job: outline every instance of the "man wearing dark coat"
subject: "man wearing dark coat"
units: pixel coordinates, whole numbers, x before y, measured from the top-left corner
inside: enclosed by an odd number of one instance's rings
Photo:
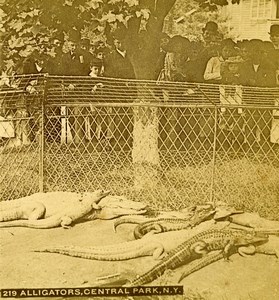
[[[108,56],[105,61],[105,67],[104,76],[107,77],[117,78],[128,79],[134,79],[135,75],[133,67],[127,54],[122,42],[118,39],[115,38],[114,41],[115,50],[112,51]]]
[[[240,69],[240,80],[242,85],[251,86],[265,87],[274,86],[276,83],[275,69],[268,60],[264,59],[263,52],[263,41],[254,39],[250,41],[249,52],[249,59],[243,63]]]

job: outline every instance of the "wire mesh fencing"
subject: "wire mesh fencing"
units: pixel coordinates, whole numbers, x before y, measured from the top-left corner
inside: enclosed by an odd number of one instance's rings
[[[204,203],[208,201],[226,201],[240,206],[244,201],[249,208],[251,199],[278,201],[279,179],[278,175],[279,163],[279,89],[166,82],[134,81],[101,78],[45,76],[37,80],[34,94],[25,89],[22,93],[26,98],[33,96],[33,102],[40,103],[38,110],[29,108],[27,117],[14,115],[10,120],[8,114],[2,114],[2,125],[10,123],[14,128],[14,137],[7,138],[1,152],[1,168],[6,168],[5,175],[0,178],[2,199],[10,199],[40,190],[47,191],[61,190],[74,191],[88,191],[100,188],[111,189],[114,194],[123,194],[132,199],[144,201],[150,205],[178,209],[190,203]],[[3,99],[18,99],[18,87],[8,94],[2,89]],[[10,143],[13,138],[20,139],[19,145]],[[15,125],[28,119],[27,125]],[[17,132],[16,127],[27,134],[21,135]],[[28,139],[24,142],[25,135]]]
[[[0,176],[0,194],[1,200],[13,199],[39,191],[40,155],[40,132],[42,127],[41,120],[42,120],[41,109],[43,101],[45,83],[44,76],[27,75],[16,77],[2,77],[0,81],[0,167],[1,171]]]

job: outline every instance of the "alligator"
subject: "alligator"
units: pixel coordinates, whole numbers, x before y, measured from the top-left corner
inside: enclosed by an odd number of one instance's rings
[[[252,245],[240,247],[237,249],[239,254],[242,256],[252,255],[256,253],[264,254],[269,255],[275,255],[279,259],[279,238],[274,236],[270,236],[267,242],[263,243],[261,242],[252,244]],[[178,280],[180,283],[184,278],[197,271],[215,262],[224,258],[222,251],[214,251],[199,259],[192,261],[190,264],[186,265],[183,271]],[[231,249],[236,252],[236,248]]]
[[[234,209],[223,204],[222,203],[220,207],[216,207],[213,203],[209,203],[204,205],[190,206],[179,211],[168,211],[162,212],[156,217],[151,217],[149,216],[145,217],[141,216],[141,218],[137,217],[122,218],[117,220],[114,224],[114,232],[119,225],[128,223],[131,224],[137,224],[134,232],[135,238],[141,238],[145,234],[151,231],[155,233],[165,232],[166,231],[179,230],[185,228],[192,227],[197,225],[201,222],[207,219],[213,219],[217,221],[223,221],[230,217],[231,215],[244,213],[243,211]]]
[[[230,230],[226,229],[222,230],[211,229],[197,234],[188,239],[173,250],[160,262],[153,267],[153,268],[124,286],[140,286],[156,279],[164,273],[168,269],[174,269],[182,265],[201,257],[211,251],[220,250],[224,250],[222,251],[224,258],[228,257],[232,248],[253,244],[259,242],[268,242],[268,235],[261,233],[255,233],[242,230]]]
[[[192,236],[211,227],[220,229],[227,225],[227,223],[223,224],[213,224],[213,221],[207,221],[192,229],[186,229],[178,231],[168,232],[157,234],[150,233],[144,236],[142,239],[130,241],[126,241],[121,243],[110,245],[90,247],[64,246],[46,247],[48,248],[33,250],[36,252],[41,252],[56,253],[81,258],[97,260],[104,260],[108,261],[125,260],[145,256],[153,256],[155,260],[161,259],[169,252],[174,249],[187,239]]]
[[[160,233],[168,231],[172,231],[190,228],[196,226],[202,222],[209,219],[213,218],[215,211],[211,205],[204,205],[202,206],[192,206],[179,212],[175,213],[171,212],[167,212],[155,218],[143,219],[128,218],[117,220],[114,224],[114,229],[116,232],[116,227],[122,224],[128,223],[133,224],[137,224],[134,230],[134,238],[138,239],[142,238],[146,234],[150,232],[156,233]]]
[[[3,201],[1,202],[0,203],[0,222],[4,222],[9,221],[23,219],[32,220],[36,220],[44,217],[46,209],[44,205],[42,203],[33,201],[32,202],[20,203],[16,202],[18,201]]]
[[[189,220],[193,217],[196,212],[204,210],[210,208],[211,210],[212,206],[213,205],[202,205],[198,206],[190,206],[179,211],[163,211],[157,212],[159,211],[152,212],[157,216],[155,217],[151,217],[150,215],[146,216],[137,216],[136,218],[131,216],[127,218],[121,218],[115,221],[114,226],[114,231],[116,231],[116,229],[119,225],[124,224],[141,224],[146,222],[159,220],[166,219],[184,219]]]
[[[189,219],[183,218],[185,219],[173,218],[160,218],[142,223],[136,226],[134,230],[134,235],[135,239],[139,239],[149,232],[159,233],[168,231],[172,231],[190,228],[192,228],[209,219],[213,217],[215,210],[204,210],[197,212],[194,216]]]
[[[92,202],[97,204],[96,205],[93,210],[92,207],[89,212],[85,214],[81,214],[77,219],[84,221],[98,219],[102,219],[106,220],[115,218],[123,215],[140,214],[146,213],[146,205],[139,202],[132,201],[120,196],[107,195],[107,191],[103,197],[99,200],[98,191],[91,193],[79,194],[75,193],[65,192],[38,193],[28,197],[11,201],[11,202],[15,202],[18,207],[25,207],[29,202],[31,206],[38,198],[46,208],[46,218],[40,222],[36,222],[34,223],[30,222],[16,221],[0,223],[0,227],[27,227],[36,228],[38,227],[49,228],[53,222],[55,224],[64,212],[71,215],[73,212],[67,212],[73,208],[73,211],[82,206],[81,199],[86,197]]]
[[[62,211],[58,213],[44,219],[36,220],[19,220],[7,222],[0,223],[0,228],[7,227],[25,227],[39,229],[45,229],[57,227],[69,228],[71,224],[75,222],[92,213],[92,211],[101,210],[98,204],[102,198],[106,197],[111,191],[107,191],[97,190],[96,192],[90,193],[81,194],[81,198],[79,202],[76,202],[74,206],[70,206]]]

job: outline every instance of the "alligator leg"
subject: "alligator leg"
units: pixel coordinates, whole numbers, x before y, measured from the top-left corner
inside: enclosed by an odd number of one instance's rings
[[[61,221],[61,227],[65,228],[63,229],[67,229],[71,228],[70,224],[71,225],[73,221],[70,217],[66,216],[64,216]]]
[[[154,251],[152,257],[153,255],[153,259],[157,260],[161,260],[162,259],[167,255],[162,244],[158,244]]]

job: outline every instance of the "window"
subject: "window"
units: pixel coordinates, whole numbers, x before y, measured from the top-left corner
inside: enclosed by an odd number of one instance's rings
[[[271,17],[271,11],[272,1],[270,0],[251,0],[251,18],[254,19],[270,19]]]

